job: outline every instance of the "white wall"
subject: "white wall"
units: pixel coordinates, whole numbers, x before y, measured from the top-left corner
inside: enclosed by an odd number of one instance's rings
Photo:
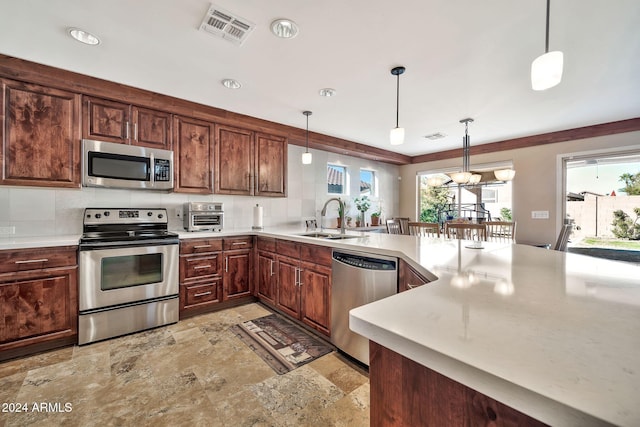
[[[351,180],[350,192],[355,198],[359,189],[358,173],[360,167],[376,170],[379,178],[384,213],[390,216],[397,213],[399,204],[399,167],[387,164],[315,150],[311,150],[314,162],[310,165],[301,165],[302,147],[289,145],[288,178],[288,198],[281,198],[211,195],[194,195],[94,188],[70,189],[55,189],[28,187],[0,187],[0,227],[15,226],[15,237],[28,236],[81,234],[83,209],[89,207],[133,208],[138,207],[161,207],[169,209],[170,229],[182,229],[182,222],[174,213],[186,201],[215,201],[224,203],[226,229],[251,227],[253,218],[252,208],[257,202],[264,207],[264,227],[302,223],[303,218],[320,218],[320,210],[329,197],[326,187],[326,161],[346,165],[357,177]],[[333,203],[327,215],[331,220],[327,221],[327,225],[335,224],[337,204]]]

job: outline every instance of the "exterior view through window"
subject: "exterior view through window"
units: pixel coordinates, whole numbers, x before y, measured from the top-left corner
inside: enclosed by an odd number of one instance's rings
[[[327,182],[328,194],[336,194],[338,195],[345,194],[346,186],[346,167],[337,165],[327,164]]]
[[[375,196],[376,192],[375,183],[375,172],[371,170],[364,169],[360,169],[360,195],[363,196],[365,195],[370,197]]]
[[[446,221],[457,220],[464,220],[476,223],[501,220],[512,221],[512,182],[503,182],[488,178],[491,174],[486,174],[487,178],[477,184],[460,186],[452,181],[445,173],[425,173],[419,175],[418,205],[419,209],[418,216],[420,221],[427,222],[437,222],[442,226]]]
[[[640,263],[640,152],[577,156],[563,159],[563,167],[565,187],[564,210],[564,223],[572,225],[572,233],[569,240],[568,250],[593,256]]]

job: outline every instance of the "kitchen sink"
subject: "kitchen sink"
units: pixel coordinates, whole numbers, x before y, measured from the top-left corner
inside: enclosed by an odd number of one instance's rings
[[[299,234],[300,236],[318,238],[330,240],[339,240],[357,238],[362,236],[352,235],[347,235],[331,233],[317,232],[312,232],[310,233],[305,233]]]

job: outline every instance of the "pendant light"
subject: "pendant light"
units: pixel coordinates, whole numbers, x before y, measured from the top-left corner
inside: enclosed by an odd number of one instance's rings
[[[470,138],[468,134],[468,124],[474,121],[472,118],[466,118],[459,121],[465,124],[465,135],[463,138],[463,168],[461,172],[457,172],[449,174],[449,175],[453,181],[459,184],[465,184],[469,182],[471,178],[472,174],[469,170],[469,158],[470,142]]]
[[[560,51],[549,52],[549,28],[550,6],[550,0],[547,0],[546,23],[545,46],[545,53],[534,60],[531,66],[531,77],[532,89],[539,91],[548,89],[560,83],[562,77],[563,67],[563,53]]]
[[[391,70],[391,74],[397,76],[397,91],[396,114],[396,127],[390,130],[390,141],[391,145],[400,145],[404,143],[405,132],[404,128],[399,127],[399,81],[400,75],[404,73],[406,69],[402,66],[397,66],[399,67],[395,67]]]
[[[303,111],[303,115],[307,116],[306,117],[306,150],[302,155],[302,164],[311,164],[312,162],[312,153],[309,152],[309,116],[313,113],[310,111]]]

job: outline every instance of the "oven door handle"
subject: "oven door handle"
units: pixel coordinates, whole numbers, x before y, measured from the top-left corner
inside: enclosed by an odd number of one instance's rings
[[[150,239],[148,240],[127,241],[107,242],[109,243],[102,242],[80,243],[79,248],[80,251],[97,250],[126,248],[138,247],[155,246],[176,245],[180,244],[178,239]]]

